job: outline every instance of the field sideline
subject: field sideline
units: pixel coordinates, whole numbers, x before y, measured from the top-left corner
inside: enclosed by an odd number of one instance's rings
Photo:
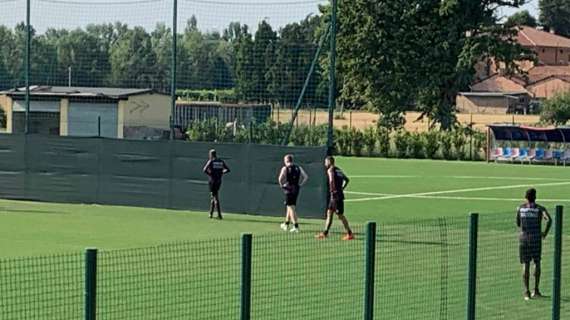
[[[367,221],[390,222],[457,216],[467,216],[468,212],[504,215],[514,216],[515,207],[520,203],[525,189],[534,185],[538,190],[539,200],[553,212],[555,204],[570,204],[570,170],[562,167],[503,165],[468,162],[355,158],[339,158],[339,165],[351,179],[347,197],[347,215],[353,224],[362,224]],[[0,200],[0,256],[8,257],[79,251],[88,246],[107,249],[141,247],[175,241],[238,236],[242,232],[266,233],[277,232],[280,219],[245,215],[227,215],[224,221],[210,221],[204,213],[142,208],[84,205],[53,204]],[[322,221],[304,219],[304,228],[313,230],[321,227]]]

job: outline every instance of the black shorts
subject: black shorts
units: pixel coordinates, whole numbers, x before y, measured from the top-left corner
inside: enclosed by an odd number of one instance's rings
[[[327,209],[340,215],[344,215],[344,198],[338,197],[329,197],[329,199]]]
[[[217,196],[221,187],[222,181],[220,180],[210,180],[209,183],[209,189],[211,194],[215,196]]]
[[[285,193],[285,205],[288,206],[295,206],[297,205],[297,201],[299,196],[299,192],[298,191],[296,192],[289,192]]]
[[[531,240],[533,241],[525,240],[521,240],[519,244],[519,251],[520,263],[523,264],[529,263],[533,261],[538,264],[541,260],[541,251],[542,245],[541,240]]]

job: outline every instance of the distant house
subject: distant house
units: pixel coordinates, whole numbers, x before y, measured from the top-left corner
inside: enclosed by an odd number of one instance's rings
[[[170,96],[163,94],[157,93],[150,89],[100,88],[43,86],[30,86],[29,133],[36,133],[66,136],[76,136],[143,139],[148,138],[157,138],[163,135],[169,130],[171,113]],[[0,92],[0,107],[4,110],[6,117],[6,124],[5,133],[23,133],[25,129],[26,93],[25,88],[19,88]]]
[[[517,37],[517,42],[524,47],[530,49],[536,53],[538,59],[539,65],[561,65],[565,66],[570,64],[570,39],[530,27],[524,26],[520,28]]]
[[[457,107],[460,112],[477,112],[508,113],[525,113],[529,111],[530,100],[541,100],[548,99],[562,92],[570,91],[570,39],[529,27],[520,27],[517,38],[518,43],[536,53],[538,64],[527,62],[520,62],[519,66],[525,73],[508,76],[504,74],[502,66],[496,66],[492,61],[485,65],[477,65],[477,80],[471,87],[471,92],[461,92],[457,97]]]

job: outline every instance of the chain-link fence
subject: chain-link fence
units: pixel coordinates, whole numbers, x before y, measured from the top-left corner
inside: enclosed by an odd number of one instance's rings
[[[0,260],[0,319],[80,319],[84,313],[102,319],[237,319],[245,315],[249,319],[362,319],[363,314],[374,315],[365,319],[466,319],[468,314],[469,258],[469,218],[442,218],[398,224],[381,224],[371,236],[361,225],[354,228],[355,241],[341,241],[341,229],[334,229],[326,240],[315,240],[316,229],[310,225],[299,234],[280,233],[255,235],[251,243],[253,251],[242,250],[245,239],[213,239],[208,241],[175,243],[140,249],[106,250],[99,252],[95,266],[96,278],[82,254],[4,260]],[[482,215],[479,224],[476,274],[475,316],[467,319],[552,319],[554,232],[543,244],[541,290],[545,297],[524,301],[517,234],[514,217],[501,215]],[[570,317],[569,299],[568,254],[562,254],[562,293],[559,320]],[[84,303],[91,300],[89,279],[96,279],[96,304]],[[374,248],[368,241],[375,243],[375,258],[372,262],[372,269],[367,268],[367,250]],[[563,251],[567,252],[569,231],[566,226],[563,238]],[[244,301],[251,301],[251,309],[245,307]],[[368,278],[371,269],[376,275]],[[374,289],[370,298],[369,285]],[[243,264],[249,258],[252,264]]]

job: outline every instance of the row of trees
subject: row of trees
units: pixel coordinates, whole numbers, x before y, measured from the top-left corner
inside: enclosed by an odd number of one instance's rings
[[[253,34],[248,26],[233,22],[222,32],[202,32],[195,17],[189,19],[183,33],[177,35],[178,46],[177,55],[178,64],[177,87],[185,89],[234,89],[241,99],[251,101],[276,101],[282,104],[292,104],[298,97],[317,47],[317,29],[321,23],[320,15],[310,16],[300,22],[289,24],[276,31],[265,21],[261,22]],[[98,86],[149,87],[166,92],[170,90],[173,35],[171,29],[160,23],[150,32],[141,27],[130,27],[119,22],[114,24],[99,24],[73,30],[61,29],[48,29],[44,34],[38,34],[32,29],[31,83],[46,85],[67,85],[70,78],[72,86]],[[0,25],[0,89],[21,86],[24,82],[25,25],[21,22],[13,29]],[[320,73],[315,73],[308,88],[306,102],[326,101],[326,84],[322,84]]]
[[[338,78],[337,94],[339,104],[345,108],[368,109],[379,113],[381,126],[391,129],[401,128],[404,123],[404,112],[414,109],[421,112],[421,118],[428,117],[434,127],[450,130],[455,127],[455,98],[459,91],[467,90],[474,78],[477,63],[492,57],[506,66],[508,72],[516,72],[516,61],[533,58],[532,54],[515,42],[516,31],[511,25],[502,23],[498,10],[505,6],[519,8],[526,0],[496,0],[478,1],[456,0],[338,0],[337,64]],[[324,36],[330,22],[331,6],[322,6],[318,14],[275,30],[265,21],[261,22],[252,33],[249,26],[234,21],[221,33],[200,31],[196,18],[192,17],[178,39],[178,89],[217,90],[232,89],[237,99],[244,101],[275,102],[285,105],[293,105],[299,96],[320,39]],[[32,84],[67,84],[69,67],[73,86],[100,86],[149,87],[169,91],[172,33],[168,27],[160,25],[150,32],[142,28],[117,23],[96,25],[74,30],[50,29],[43,34],[34,34],[32,46]],[[20,24],[13,30],[0,26],[0,87],[14,87],[23,83],[22,60],[25,41],[24,25]],[[304,103],[321,106],[327,99],[328,44],[312,77]],[[542,0],[543,13],[549,8],[567,8],[566,1]]]

